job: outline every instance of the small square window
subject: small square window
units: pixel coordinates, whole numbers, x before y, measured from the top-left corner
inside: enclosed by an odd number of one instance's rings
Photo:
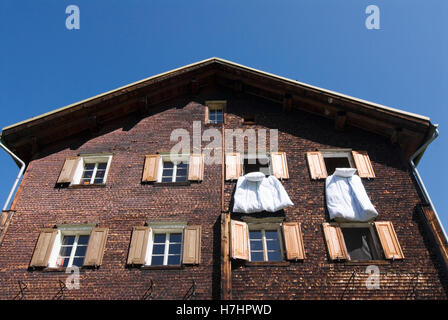
[[[178,161],[171,161],[170,156],[161,156],[161,169],[159,173],[159,177],[158,182],[184,182],[188,181],[188,156],[181,157]]]
[[[77,185],[105,184],[112,156],[94,156],[84,155],[86,156],[81,156],[81,160],[75,172],[73,182],[72,184]]]
[[[226,101],[217,100],[215,101],[206,101],[206,103],[208,110],[208,119],[205,119],[211,124],[219,124],[224,123],[224,118],[226,107]]]
[[[326,169],[328,175],[332,175],[337,168],[355,168],[353,161],[352,154],[351,156],[351,151],[341,150],[337,150],[331,151],[323,150],[321,152],[324,159]]]
[[[282,255],[281,242],[279,230],[280,229],[262,228],[249,229],[250,255],[250,261],[254,262],[269,261],[282,261]]]
[[[377,241],[376,237],[371,227],[366,225],[365,227],[347,227],[347,225],[341,225],[341,229],[344,239],[348,254],[349,254],[350,260],[359,261],[363,261],[376,260],[380,259],[380,255],[376,245],[374,241]]]
[[[182,247],[182,229],[159,230],[156,229],[152,235],[152,240],[149,245],[149,258],[148,265],[157,266],[181,265]]]

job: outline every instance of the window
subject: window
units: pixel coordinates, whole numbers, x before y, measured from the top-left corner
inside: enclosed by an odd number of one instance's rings
[[[59,255],[57,261],[57,267],[68,267],[75,266],[80,267],[83,265],[89,239],[89,234],[77,234],[75,235],[68,235],[62,236],[61,249],[60,247]]]
[[[75,172],[73,182],[72,184],[86,185],[101,184],[105,184],[112,156],[110,155],[85,155],[80,157],[80,160]]]
[[[250,229],[251,227],[249,225],[250,255],[250,261],[256,262],[257,261],[282,261],[282,253],[280,239],[280,233],[278,229]]]
[[[271,172],[270,167],[270,157],[267,155],[262,156],[258,155],[246,155],[245,157],[244,155],[243,170],[243,174],[246,174],[252,172],[261,172],[265,174],[266,175],[270,175]]]
[[[215,124],[219,124],[224,123],[224,115],[226,107],[226,101],[207,101],[206,103],[207,107],[207,111],[208,115],[206,115],[207,119],[206,118],[206,123]]]
[[[345,244],[347,251],[350,260],[359,261],[363,261],[376,260],[380,259],[378,251],[376,243],[375,245],[376,238],[371,226],[367,225],[361,227],[359,226],[353,226],[341,224],[341,229],[344,239]]]
[[[182,234],[181,232],[167,232],[165,233],[155,233],[153,236],[153,245],[151,257],[150,261],[150,265],[180,265],[181,261]]]
[[[165,155],[161,157],[161,169],[159,173],[159,177],[158,182],[186,182],[188,179],[188,162],[189,156],[183,156],[177,157],[176,155],[176,160],[172,160],[169,155]]]
[[[336,168],[354,168],[353,159],[351,154],[351,150],[336,150],[332,151],[328,150],[321,151],[324,161],[327,172],[328,175],[332,175]]]

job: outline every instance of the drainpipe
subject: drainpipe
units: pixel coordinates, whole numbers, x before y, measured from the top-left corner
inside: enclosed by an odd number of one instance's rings
[[[445,230],[432,201],[427,190],[419,173],[414,162],[417,157],[422,154],[429,144],[431,143],[438,137],[439,133],[438,129],[438,124],[434,124],[431,129],[432,133],[430,137],[409,159],[409,163],[412,169],[414,175],[421,190],[426,201],[430,206],[439,224],[445,238],[448,242],[448,238]]]
[[[7,153],[11,155],[11,157],[17,161],[21,164],[21,168],[16,179],[8,197],[6,201],[2,210],[7,212],[9,205],[9,204],[19,182],[22,176],[26,166],[24,162],[19,158],[11,151],[1,142],[1,133],[0,135],[0,147],[4,149]]]

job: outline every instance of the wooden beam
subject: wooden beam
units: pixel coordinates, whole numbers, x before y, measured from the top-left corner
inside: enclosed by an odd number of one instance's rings
[[[231,272],[230,249],[230,213],[222,213],[221,216],[221,300],[228,300],[232,299],[231,284]]]
[[[291,94],[287,93],[286,93],[283,98],[283,111],[286,112],[291,112],[293,107],[293,99]]]
[[[347,113],[344,111],[338,111],[336,112],[335,121],[335,127],[336,131],[344,131],[347,117]]]

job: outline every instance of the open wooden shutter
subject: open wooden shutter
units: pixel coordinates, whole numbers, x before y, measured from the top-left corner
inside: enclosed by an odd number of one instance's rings
[[[358,175],[362,178],[375,178],[375,174],[369,157],[366,151],[352,151],[352,155],[357,169]]]
[[[392,259],[394,260],[399,259],[403,259],[404,257],[403,253],[393,226],[392,222],[388,221],[382,221],[380,222],[374,222],[384,253],[386,259]]]
[[[201,226],[186,226],[184,232],[185,232],[184,236],[183,251],[183,264],[199,264],[200,262],[201,254],[200,256],[201,250]]]
[[[158,172],[158,168],[160,160],[160,155],[158,154],[154,154],[156,155],[146,155],[145,157],[145,161],[143,175],[142,182],[153,182],[157,181]]]
[[[225,162],[226,160],[226,180],[235,180],[239,178],[241,174],[242,170],[241,161],[241,157],[240,153],[230,152],[232,153],[226,153]]]
[[[54,229],[42,229],[39,236],[33,255],[30,265],[32,267],[47,267],[49,260],[50,256],[58,230],[53,228]]]
[[[301,229],[301,224],[294,222],[285,222],[282,226],[285,245],[287,257],[288,260],[303,260],[305,257],[305,253],[302,234]]]
[[[57,184],[67,184],[72,183],[75,172],[79,162],[81,158],[79,157],[68,157],[65,161],[64,165],[57,181]]]
[[[272,152],[271,155],[271,161],[273,173],[274,176],[279,179],[289,179],[289,175],[286,157],[286,153],[284,152]]]
[[[96,267],[101,265],[105,248],[106,241],[108,233],[108,228],[93,228],[92,232],[91,232],[85,257],[84,262],[84,266],[94,266]]]
[[[204,156],[200,154],[191,154],[189,160],[189,165],[188,180],[193,181],[201,181],[203,180],[204,170]]]
[[[323,156],[322,156],[321,152],[317,151],[313,152],[307,152],[307,159],[311,178],[314,179],[319,179],[326,178],[327,176],[327,172]]]
[[[348,255],[343,236],[341,229],[338,224],[328,223],[324,223],[323,228],[330,259],[333,260],[348,260]]]
[[[149,239],[149,235],[150,227],[146,226],[140,226],[132,228],[133,229],[128,257],[127,264],[145,264],[148,243]]]
[[[248,234],[248,226],[246,223],[239,221],[231,220],[231,257],[235,259],[249,260],[249,250],[248,241],[249,243]]]
[[[204,123],[207,124],[210,122],[209,117],[209,107],[207,106],[205,106],[205,116]]]

